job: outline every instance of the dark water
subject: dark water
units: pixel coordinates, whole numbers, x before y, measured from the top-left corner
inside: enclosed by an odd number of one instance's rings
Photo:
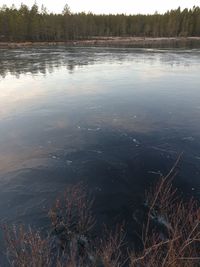
[[[158,177],[160,172],[165,174],[170,169],[180,152],[184,152],[179,175],[175,178],[175,183],[184,194],[199,197],[200,191],[200,50],[163,50],[92,48],[42,48],[7,50],[0,50],[0,207],[1,221],[23,223],[44,227],[48,223],[47,211],[55,197],[62,193],[69,183],[84,181],[95,196],[95,211],[99,220],[108,224],[131,217],[135,203],[139,201],[146,187]]]

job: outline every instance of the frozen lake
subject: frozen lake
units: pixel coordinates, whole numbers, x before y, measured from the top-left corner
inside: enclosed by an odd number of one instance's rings
[[[95,196],[95,211],[99,220],[108,224],[130,218],[135,204],[141,201],[145,188],[150,184],[162,173],[166,174],[180,153],[184,153],[179,174],[175,179],[175,183],[185,196],[192,194],[199,198],[200,194],[200,50],[119,49],[115,48],[68,48],[64,47],[50,48],[39,47],[23,49],[0,50],[0,207],[1,221],[29,224],[45,228],[48,223],[47,212],[53,200],[71,183],[83,181]]]

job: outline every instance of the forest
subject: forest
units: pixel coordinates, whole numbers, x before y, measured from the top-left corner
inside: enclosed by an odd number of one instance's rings
[[[134,36],[141,37],[185,37],[200,36],[200,7],[195,6],[191,9],[185,9],[183,10],[179,7],[178,9],[169,11],[163,14],[159,14],[156,12],[152,15],[141,15],[143,14],[133,15],[119,14],[115,15],[111,14],[107,15],[103,14],[99,15],[84,12],[78,13],[71,12],[68,5],[65,6],[61,14],[50,13],[43,5],[40,9],[36,3],[30,8],[26,5],[22,4],[18,9],[13,4],[10,8],[4,5],[0,8],[0,42],[19,42],[30,41],[34,42],[53,41],[62,41],[88,39],[95,37],[113,37],[117,36],[124,37]]]

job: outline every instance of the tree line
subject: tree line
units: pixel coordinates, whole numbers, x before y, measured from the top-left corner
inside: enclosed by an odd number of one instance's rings
[[[0,9],[0,41],[62,41],[84,39],[103,36],[108,37],[113,36],[128,37],[126,36],[159,37],[175,37],[200,36],[200,7],[195,6],[191,9],[187,9],[181,10],[180,7],[175,10],[168,11],[164,14],[142,15],[143,14],[133,15],[118,14],[116,15],[104,15],[106,14],[98,15],[91,13],[72,13],[68,5],[65,6],[61,14],[50,13],[43,5],[40,9],[36,3],[30,8],[26,5],[22,4],[18,9],[14,6],[8,7],[4,4]]]

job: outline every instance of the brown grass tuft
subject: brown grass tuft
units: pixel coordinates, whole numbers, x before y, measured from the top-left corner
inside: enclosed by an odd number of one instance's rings
[[[90,232],[94,225],[95,221],[91,211],[93,201],[88,198],[86,189],[80,184],[68,187],[64,195],[64,199],[57,199],[56,203],[49,213],[52,224],[52,234],[45,238],[42,238],[40,233],[31,229],[25,230],[24,226],[14,227],[4,227],[5,239],[7,247],[7,254],[10,266],[17,267],[87,267],[152,267],[198,267],[200,262],[200,212],[199,203],[192,199],[186,203],[177,196],[176,189],[173,188],[172,181],[177,173],[180,156],[170,171],[166,176],[161,176],[157,184],[146,192],[146,203],[147,213],[141,230],[140,237],[142,241],[143,247],[139,253],[129,249],[128,244],[124,244],[125,236],[124,227],[118,226],[114,232],[110,232],[106,231],[102,238],[98,239],[98,243],[91,237]]]

